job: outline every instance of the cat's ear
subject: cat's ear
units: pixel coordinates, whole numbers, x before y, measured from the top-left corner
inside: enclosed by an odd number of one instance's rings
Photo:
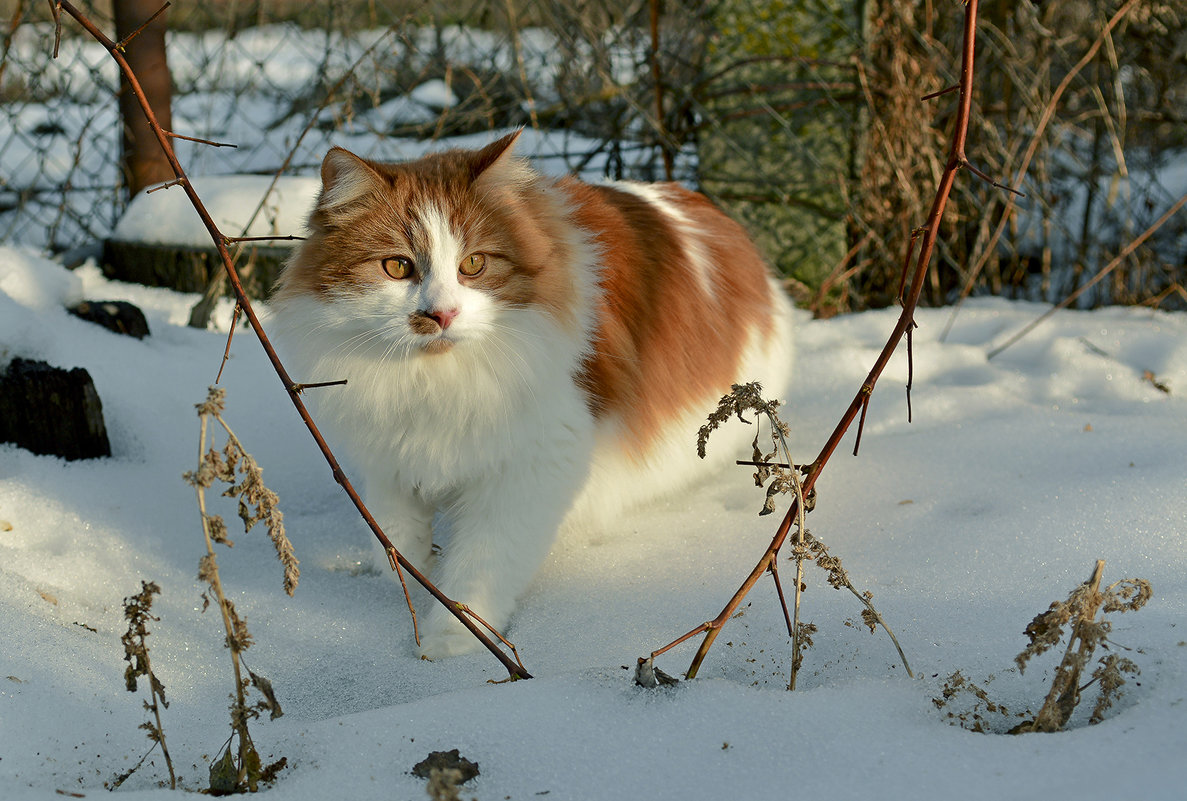
[[[526,170],[522,162],[514,158],[513,153],[514,146],[522,132],[522,128],[517,130],[474,152],[471,163],[472,176],[474,180],[484,176],[492,177],[497,175],[505,179],[512,176],[517,176]]]
[[[321,175],[323,186],[318,205],[320,209],[333,210],[341,208],[364,197],[382,186],[383,179],[368,162],[340,147],[334,147],[326,154],[321,167]]]

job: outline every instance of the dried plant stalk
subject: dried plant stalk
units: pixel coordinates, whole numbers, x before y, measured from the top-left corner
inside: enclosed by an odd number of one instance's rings
[[[829,554],[824,543],[812,536],[805,526],[804,514],[815,506],[814,496],[806,493],[800,476],[801,468],[794,465],[787,441],[791,429],[778,416],[779,401],[765,401],[758,383],[732,386],[731,393],[723,397],[698,434],[698,455],[704,456],[709,435],[726,421],[735,418],[749,424],[742,413],[749,411],[767,416],[771,427],[771,438],[776,448],[767,454],[760,451],[758,433],[752,443],[753,461],[746,463],[756,465],[755,484],[760,487],[769,482],[760,516],[773,512],[775,496],[793,492],[796,531],[792,557],[796,563],[796,578],[793,615],[789,615],[777,568],[781,540],[769,547],[765,565],[774,579],[792,642],[793,655],[788,688],[794,690],[804,654],[811,645],[816,626],[800,622],[801,597],[804,588],[803,567],[806,561],[814,562],[828,573],[828,583],[836,589],[847,588],[863,605],[862,617],[872,633],[879,624],[890,637],[909,676],[913,675],[904,653],[893,632],[873,606],[871,593],[857,591],[840,559]],[[704,643],[687,674],[688,678],[695,677],[707,647]],[[715,621],[711,628],[707,623],[705,643],[709,642],[724,621]],[[771,463],[781,449],[786,463]],[[652,658],[662,652],[665,648],[652,654]]]
[[[210,591],[214,595],[225,629],[225,644],[231,655],[235,687],[231,708],[231,737],[227,740],[223,756],[212,764],[210,772],[210,791],[217,794],[247,790],[255,793],[264,776],[274,774],[274,766],[264,767],[250,735],[247,722],[267,710],[274,719],[283,714],[270,682],[246,667],[243,654],[253,642],[245,620],[225,594],[219,573],[214,544],[232,547],[222,517],[207,513],[205,491],[217,480],[231,485],[222,495],[238,498],[239,515],[247,532],[259,521],[264,520],[284,570],[284,589],[291,596],[296,587],[299,571],[292,547],[284,533],[282,516],[276,506],[276,496],[263,485],[260,469],[222,418],[225,404],[225,390],[212,386],[205,401],[197,406],[201,422],[199,442],[199,470],[185,474],[185,480],[195,487],[207,551],[199,563],[198,578],[210,586],[204,595],[204,610],[210,603]],[[222,426],[229,438],[222,452],[207,447],[209,422],[212,417]],[[254,686],[264,697],[254,705],[248,705],[247,689]],[[229,746],[238,737],[236,753]],[[245,477],[236,485],[237,473]]]
[[[1101,591],[1100,587],[1105,561],[1098,560],[1089,579],[1072,591],[1067,600],[1054,602],[1047,611],[1036,616],[1026,628],[1029,644],[1015,659],[1020,671],[1024,671],[1030,660],[1052,648],[1062,640],[1067,627],[1070,631],[1070,636],[1042,707],[1034,718],[1019,725],[1011,733],[1058,731],[1065,726],[1081,699],[1081,693],[1091,682],[1081,685],[1081,678],[1097,647],[1106,647],[1112,623],[1106,619],[1096,619],[1099,612],[1137,611],[1152,597],[1152,587],[1145,579],[1124,579]],[[1120,687],[1125,683],[1122,673],[1137,674],[1138,668],[1132,661],[1118,655],[1110,654],[1102,658],[1091,677],[1099,686],[1099,695],[1089,722],[1099,722],[1118,696]]]
[[[148,622],[160,620],[151,613],[153,597],[161,592],[156,582],[142,582],[141,592],[124,600],[125,616],[129,623],[128,630],[121,638],[125,651],[124,660],[130,663],[125,671],[126,688],[130,693],[138,690],[138,678],[146,678],[149,684],[150,700],[144,702],[145,709],[153,714],[154,722],[146,722],[139,727],[145,729],[154,748],[159,744],[168,769],[171,789],[176,789],[176,777],[174,767],[167,747],[160,710],[168,707],[164,685],[153,672],[146,640],[149,635]],[[111,789],[117,788],[138,769],[148,754],[134,766],[113,781]]]
[[[1089,579],[1071,592],[1066,600],[1053,602],[1047,611],[1036,616],[1024,630],[1030,642],[1014,659],[1020,673],[1024,672],[1031,660],[1058,646],[1067,635],[1068,641],[1041,708],[1037,715],[1026,709],[1014,715],[1024,720],[1004,733],[1053,732],[1063,730],[1082,699],[1082,693],[1093,684],[1097,684],[1097,697],[1088,721],[1090,725],[1100,722],[1121,694],[1126,675],[1138,675],[1141,671],[1132,660],[1113,652],[1101,657],[1087,682],[1080,682],[1097,647],[1108,649],[1111,622],[1105,618],[1097,619],[1099,613],[1137,611],[1152,597],[1152,587],[1147,580],[1126,578],[1100,590],[1105,561],[1098,560]],[[981,711],[1006,717],[1011,713],[1005,706],[992,700],[987,690],[971,682],[958,670],[946,680],[940,697],[932,698],[936,708],[943,709],[959,694],[969,694],[976,700],[973,710],[946,713],[951,721],[973,731],[982,732],[1005,730],[987,723]]]

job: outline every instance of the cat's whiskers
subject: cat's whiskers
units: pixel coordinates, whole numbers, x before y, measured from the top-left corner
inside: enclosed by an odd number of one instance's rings
[[[487,327],[499,335],[483,337],[483,343],[499,349],[500,355],[518,374],[524,386],[531,390],[536,381],[529,376],[532,370],[524,354],[522,345],[534,340],[544,342],[544,337],[501,321],[487,321]]]
[[[490,371],[490,375],[493,383],[501,387],[501,374],[496,367],[489,351],[492,341],[488,339],[482,342],[476,350],[486,361]],[[500,420],[511,420],[515,411],[511,404],[509,393],[501,391],[496,394],[498,398],[500,407]],[[512,445],[510,431],[510,426],[501,425],[496,428],[504,442],[503,449],[510,449]]]
[[[354,358],[367,349],[376,341],[384,339],[387,330],[382,328],[361,332],[344,340],[334,350],[335,354],[345,358]]]

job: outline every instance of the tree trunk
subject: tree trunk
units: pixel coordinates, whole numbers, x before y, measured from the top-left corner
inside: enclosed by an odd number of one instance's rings
[[[121,76],[119,103],[123,129],[121,148],[121,168],[129,198],[148,185],[172,180],[176,177],[150,127],[128,82]],[[125,57],[139,81],[158,123],[166,130],[172,130],[171,105],[172,84],[167,64],[165,40],[167,25],[164,13],[145,27],[126,47]],[[114,0],[113,5],[117,40],[122,40],[144,24],[162,5],[161,0]]]

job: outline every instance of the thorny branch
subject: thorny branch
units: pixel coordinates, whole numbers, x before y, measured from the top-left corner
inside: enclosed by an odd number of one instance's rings
[[[52,4],[72,17],[98,42],[105,47],[127,80],[174,172],[179,186],[183,189],[210,235],[221,260],[239,306],[260,343],[298,413],[330,467],[335,480],[344,490],[376,538],[401,567],[452,613],[503,665],[511,678],[531,678],[530,674],[494,643],[464,609],[462,605],[450,599],[396,549],[369,511],[347,477],[301,399],[297,383],[292,380],[267,336],[243,287],[226,244],[226,240],[193,187],[172,148],[171,135],[160,126],[136,76],[116,43],[103,33],[82,11],[66,0],[51,0]],[[56,23],[60,34],[60,20],[55,12]]]
[[[914,315],[924,284],[944,212],[958,172],[969,164],[965,154],[968,128],[971,116],[978,0],[967,0],[965,12],[958,108],[948,158],[920,239],[919,251],[899,319],[866,378],[814,462],[810,466],[802,484],[802,491],[805,495],[812,490],[824,467],[859,414],[864,418],[866,406],[875,385],[901,341],[915,325]],[[686,675],[690,679],[694,677],[718,634],[759,579],[770,569],[799,514],[800,503],[797,496],[792,502],[771,542],[751,572],[718,615],[653,653],[650,659],[701,633],[705,634]]]

